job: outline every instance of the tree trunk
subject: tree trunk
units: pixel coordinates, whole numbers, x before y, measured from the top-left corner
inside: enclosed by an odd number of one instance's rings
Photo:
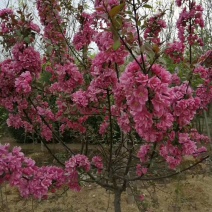
[[[121,192],[119,191],[115,191],[114,200],[114,208],[115,212],[121,212]]]
[[[129,184],[126,189],[127,198],[127,202],[128,204],[132,204],[136,202],[135,201],[134,195],[132,191],[132,188],[129,187]]]

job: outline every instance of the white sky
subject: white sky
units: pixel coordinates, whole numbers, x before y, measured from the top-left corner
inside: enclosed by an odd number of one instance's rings
[[[2,9],[6,7],[6,1],[4,0],[0,0],[0,9]]]

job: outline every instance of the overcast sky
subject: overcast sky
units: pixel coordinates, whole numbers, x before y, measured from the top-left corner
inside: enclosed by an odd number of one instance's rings
[[[5,7],[6,5],[4,0],[1,0],[0,3],[0,9],[6,8]]]

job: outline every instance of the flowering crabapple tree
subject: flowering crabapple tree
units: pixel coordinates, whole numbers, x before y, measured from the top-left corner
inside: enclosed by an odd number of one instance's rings
[[[166,22],[163,18],[165,12],[161,11],[151,17],[140,14],[140,9],[151,9],[148,0],[95,0],[93,13],[86,12],[84,4],[79,4],[77,8],[63,0],[36,0],[40,24],[35,23],[31,14],[27,12],[25,6],[19,10],[4,9],[0,11],[1,26],[0,30],[1,42],[9,57],[0,63],[0,105],[9,111],[8,126],[16,128],[24,128],[26,132],[37,134],[59,165],[38,167],[33,160],[26,157],[18,147],[10,151],[9,145],[0,145],[0,184],[6,182],[17,187],[24,198],[33,197],[38,199],[47,198],[48,192],[57,190],[62,186],[68,186],[74,190],[80,191],[80,181],[85,176],[91,181],[114,193],[114,208],[116,212],[121,212],[121,196],[132,181],[155,180],[175,175],[183,171],[180,167],[184,157],[188,155],[196,158],[196,164],[208,157],[205,145],[210,140],[206,136],[199,134],[192,124],[195,115],[206,109],[212,98],[211,77],[211,63],[205,65],[204,60],[210,61],[212,55],[210,51],[198,58],[193,57],[193,47],[205,45],[199,35],[199,29],[204,28],[203,7],[194,0],[176,0],[176,5],[182,9],[176,24],[178,31],[178,39],[165,45],[160,38],[160,34],[166,27]],[[75,132],[85,139],[81,144],[87,147],[76,152],[68,146],[63,138],[64,132]],[[163,57],[169,57],[173,63],[182,64],[187,74],[187,79],[181,80],[177,73],[170,73]],[[59,142],[66,150],[69,156],[66,162],[62,163],[51,151],[48,144],[52,142]],[[72,40],[67,35],[67,18],[61,14],[69,15],[74,13],[79,27]],[[89,150],[90,142],[86,137],[93,133],[96,145],[95,155],[91,154]],[[94,42],[98,48],[98,52],[94,58],[90,57],[89,49]],[[37,50],[35,41],[39,35],[45,48],[42,52]]]

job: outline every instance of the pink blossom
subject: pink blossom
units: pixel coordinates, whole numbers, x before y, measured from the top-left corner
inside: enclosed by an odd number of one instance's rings
[[[21,118],[19,114],[9,114],[9,118],[7,120],[7,124],[9,127],[13,127],[17,129],[21,127],[22,127],[22,125],[23,123]]]
[[[4,18],[6,16],[13,15],[13,11],[14,10],[8,8],[0,10],[0,18]]]
[[[71,173],[77,169],[78,168],[83,168],[87,173],[90,169],[90,163],[87,157],[84,155],[83,155],[78,154],[74,156],[69,159],[66,163],[66,171],[70,173]]]
[[[92,15],[85,13],[84,12],[81,16],[81,17],[84,21],[83,22],[83,28],[78,32],[74,35],[73,42],[74,45],[77,50],[81,50],[83,47],[87,46],[91,43],[93,36],[95,33],[94,29],[92,27],[93,21],[94,23],[94,17],[93,19]]]
[[[65,169],[53,166],[36,167],[35,161],[24,156],[25,155],[21,152],[21,148],[15,147],[10,153],[9,148],[9,144],[6,145],[0,145],[0,184],[7,181],[13,186],[17,187],[22,197],[27,198],[31,196],[37,199],[42,199],[48,197],[48,192],[59,188],[64,185],[69,185],[71,189],[80,190],[78,170],[82,168],[87,172],[90,170],[90,163],[87,157],[82,155],[76,155],[69,159],[66,163]],[[93,160],[99,170],[103,167],[101,162],[101,158],[96,156]]]
[[[137,156],[140,160],[142,162],[146,162],[147,160],[149,151],[151,146],[149,145],[142,145],[139,150],[137,154]]]
[[[15,83],[16,91],[19,93],[27,94],[31,92],[31,87],[32,77],[29,71],[25,71],[27,72],[23,72],[17,79],[16,77]]]
[[[52,132],[52,130],[48,127],[50,126],[43,125],[41,128],[41,136],[47,141],[51,141],[53,137]]]
[[[117,120],[119,125],[123,131],[127,133],[128,132],[131,130],[131,126],[130,122],[129,117],[126,113],[122,112],[120,116]]]
[[[174,108],[174,117],[175,115],[178,119],[178,122],[180,126],[183,126],[189,124],[190,122],[194,117],[196,113],[197,109],[201,108],[200,107],[200,103],[201,103],[199,98],[198,97],[194,97],[196,98],[183,99],[177,102]]]
[[[50,91],[54,93],[57,92],[62,92],[69,93],[73,91],[74,89],[75,88],[83,83],[83,77],[81,73],[79,72],[78,68],[75,64],[71,63],[69,63],[62,65],[58,65],[54,68],[56,68],[56,73],[57,81],[51,85],[50,90]]]
[[[140,201],[144,201],[145,199],[145,195],[143,194],[142,193],[139,197]]]
[[[181,63],[179,62],[183,61],[183,56],[185,48],[185,47],[184,43],[175,41],[173,43],[169,43],[167,46],[167,50],[166,48],[165,53],[176,63]]]
[[[109,126],[109,122],[105,122],[107,121],[104,122],[100,125],[99,132],[101,135],[104,135],[106,132]]]
[[[196,143],[194,141],[188,140],[187,142],[183,143],[183,151],[182,151],[184,155],[191,155],[195,153],[196,153],[197,149]]]
[[[174,73],[173,75],[172,73],[172,79],[171,77],[172,84],[176,85],[180,85],[181,80],[180,79],[178,75],[176,74],[178,73]]]
[[[199,156],[203,153],[208,152],[207,148],[203,146],[199,148],[198,148],[195,153],[192,154],[196,157]]]
[[[201,28],[205,27],[204,26],[204,21],[202,17],[203,13],[202,14],[203,10],[201,6],[202,5],[196,5],[196,2],[193,1],[190,5],[189,8],[188,12],[186,7],[184,7],[184,8],[180,14],[180,16],[177,22],[178,33],[178,37],[181,42],[184,43],[186,40],[186,33],[189,32],[187,38],[189,45],[193,45],[197,44],[199,45],[203,45],[203,41],[199,38],[198,32],[196,30],[198,25]],[[181,6],[182,1],[177,1],[178,6]]]
[[[36,77],[38,77],[41,71],[41,61],[40,54],[36,51],[35,51],[33,47],[26,47],[25,44],[21,43],[22,44],[16,44],[13,49],[12,51],[14,59],[22,69],[29,71],[30,73]]]
[[[147,20],[146,24],[146,28],[144,32],[144,38],[149,40],[156,44],[160,44],[160,42],[159,33],[163,30],[161,29],[166,28],[166,23],[165,21],[161,19],[163,15],[164,14],[161,13],[157,14]]]
[[[92,159],[93,166],[94,165],[97,169],[99,174],[101,174],[103,169],[103,165],[102,158],[99,156],[94,156]]]
[[[166,160],[169,165],[170,169],[174,169],[179,165],[180,165],[182,159],[180,158],[176,158],[172,156],[168,156],[167,155]]]
[[[44,118],[48,120],[53,120],[54,121],[55,120],[54,115],[50,108],[43,108],[39,106],[38,105],[37,110],[38,115],[44,117],[42,118],[46,117]]]
[[[142,176],[146,174],[148,170],[146,167],[142,167],[141,164],[137,164],[136,169],[136,173],[138,176]]]
[[[31,21],[29,25],[32,30],[38,33],[40,32],[40,27],[36,24],[32,22]]]
[[[194,69],[194,73],[196,74],[199,74],[201,78],[206,79],[204,80],[208,79],[209,75],[209,70],[206,68],[202,66],[198,66]]]
[[[134,93],[128,96],[127,97],[127,101],[129,106],[132,111],[137,112],[141,112],[143,108],[143,107],[148,99],[148,90],[142,86],[140,86],[132,92]]]

